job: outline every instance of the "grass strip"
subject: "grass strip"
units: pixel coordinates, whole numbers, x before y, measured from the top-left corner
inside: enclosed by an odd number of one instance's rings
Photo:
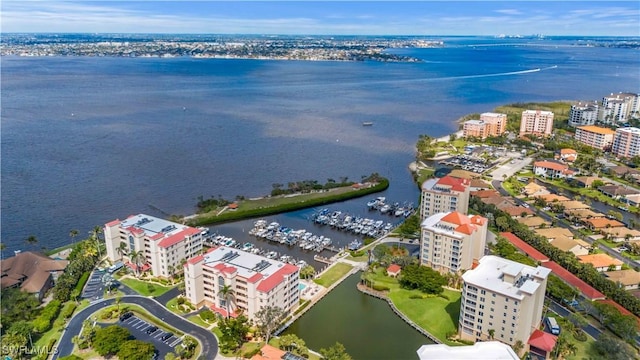
[[[326,287],[330,286],[341,278],[349,272],[353,268],[351,265],[343,263],[336,263],[331,267],[317,279],[313,280],[317,284]]]
[[[160,296],[173,288],[167,287],[160,285],[152,283],[130,278],[124,278],[120,280],[123,284],[129,287],[143,296]]]
[[[351,187],[333,189],[329,191],[292,196],[288,195],[270,198],[255,200],[245,200],[238,203],[238,208],[234,210],[225,211],[219,214],[219,210],[197,215],[197,216],[187,221],[188,225],[195,226],[207,225],[238,220],[265,216],[287,212],[333,203],[364,196],[382,191],[388,188],[390,182],[386,179],[383,179],[375,185],[367,188],[355,189]],[[256,207],[256,202],[262,202],[261,206]]]

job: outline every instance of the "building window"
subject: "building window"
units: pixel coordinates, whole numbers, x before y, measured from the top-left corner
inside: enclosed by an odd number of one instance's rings
[[[221,287],[225,286],[225,282],[224,277],[220,276],[219,275],[218,280],[219,286]]]

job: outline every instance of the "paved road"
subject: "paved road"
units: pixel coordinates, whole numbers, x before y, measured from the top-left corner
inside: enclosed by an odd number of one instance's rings
[[[167,302],[174,298],[176,298],[179,294],[180,296],[180,291],[177,286],[163,294],[154,299],[163,305],[166,306]]]
[[[144,308],[149,312],[169,325],[185,333],[198,339],[202,345],[202,354],[208,359],[214,359],[218,351],[218,343],[216,338],[212,332],[196,325],[169,311],[156,301],[145,297],[128,295],[122,297],[121,303],[136,304]],[[91,314],[106,306],[114,303],[114,299],[103,299],[92,304],[78,313],[71,319],[58,344],[58,353],[51,358],[54,360],[71,354],[74,346],[71,340],[74,336],[79,335],[83,321],[89,318]]]
[[[572,312],[555,301],[547,297],[550,302],[549,306],[549,310],[550,310],[559,315],[565,318],[567,318]],[[582,328],[586,333],[595,339],[598,339],[601,333],[599,329],[590,324]]]

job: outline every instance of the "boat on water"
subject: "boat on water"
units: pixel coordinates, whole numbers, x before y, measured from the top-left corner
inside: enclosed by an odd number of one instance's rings
[[[372,126],[373,124],[373,122],[372,122],[366,121],[368,122],[362,122],[362,125],[365,126]]]

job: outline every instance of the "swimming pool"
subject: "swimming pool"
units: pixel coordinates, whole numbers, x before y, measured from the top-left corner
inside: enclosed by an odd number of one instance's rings
[[[306,285],[302,283],[299,283],[299,291],[303,291],[306,287]]]

